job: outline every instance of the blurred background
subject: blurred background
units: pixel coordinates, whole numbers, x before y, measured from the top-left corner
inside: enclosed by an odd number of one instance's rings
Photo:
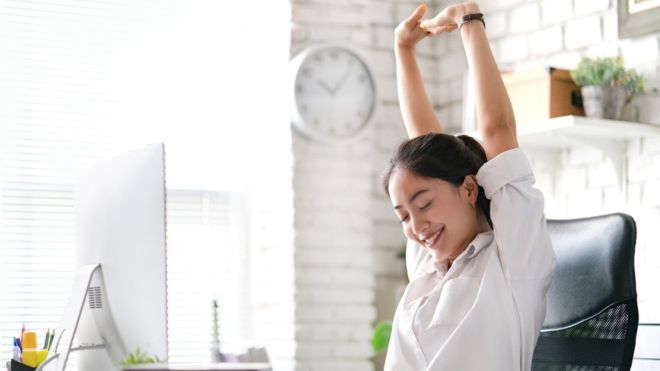
[[[393,150],[406,136],[397,102],[393,45],[393,28],[417,7],[417,1],[311,0],[233,2],[200,0],[0,0],[0,339],[2,359],[8,359],[11,340],[24,322],[40,331],[57,326],[73,280],[73,173],[86,165],[148,143],[165,142],[167,155],[168,301],[170,362],[211,361],[212,300],[219,300],[221,346],[227,349],[265,345],[275,370],[382,370],[384,354],[373,351],[371,341],[376,323],[391,319],[407,279],[401,254],[406,241],[379,179]],[[660,252],[655,231],[660,221],[660,101],[657,90],[660,72],[660,1],[610,0],[489,0],[480,2],[495,58],[504,72],[576,68],[582,57],[624,56],[626,67],[636,69],[646,80],[646,92],[631,101],[619,121],[645,123],[652,128],[637,135],[624,125],[604,139],[594,135],[553,137],[551,146],[523,145],[533,164],[539,188],[545,193],[548,219],[583,217],[612,212],[627,212],[638,224],[636,267],[641,323],[660,324]],[[306,133],[292,126],[296,77],[301,70],[291,69],[291,58],[323,43],[346,47],[362,58],[373,84],[373,110],[358,134],[332,144]],[[459,32],[421,41],[416,51],[429,96],[444,127],[455,134],[466,130],[466,62]],[[640,331],[642,351],[633,369],[659,369],[660,331]],[[430,1],[428,17],[454,2]]]

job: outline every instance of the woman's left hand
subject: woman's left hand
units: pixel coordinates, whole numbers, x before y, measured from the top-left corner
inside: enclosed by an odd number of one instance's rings
[[[454,20],[449,14],[449,8],[447,8],[431,19],[427,20],[420,23],[420,28],[426,30],[428,34],[435,36],[446,32],[450,32],[454,31],[458,27]]]

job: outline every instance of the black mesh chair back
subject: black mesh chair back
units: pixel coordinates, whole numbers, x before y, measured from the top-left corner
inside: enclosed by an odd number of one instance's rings
[[[636,241],[636,226],[631,216],[623,214],[611,214],[589,218],[570,220],[548,220],[548,227],[557,259],[556,270],[547,297],[546,318],[533,356],[532,371],[618,371],[630,369],[634,350],[638,323],[638,314],[634,267],[634,249]]]

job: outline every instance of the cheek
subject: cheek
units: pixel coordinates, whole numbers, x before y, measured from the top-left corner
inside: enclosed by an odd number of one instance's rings
[[[405,236],[409,239],[411,239],[412,235],[412,230],[408,223],[402,225],[403,229],[403,232]]]
[[[465,214],[467,210],[468,211],[472,209],[468,202],[457,195],[447,200],[447,204],[446,209],[451,210],[451,214],[455,217]]]

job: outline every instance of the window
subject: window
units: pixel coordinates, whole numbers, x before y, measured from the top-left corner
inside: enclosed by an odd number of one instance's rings
[[[288,20],[283,3],[263,0],[249,3],[260,12],[249,11],[242,2],[191,0],[0,0],[0,174],[0,343],[1,359],[8,359],[12,336],[16,336],[24,322],[40,333],[57,326],[73,280],[73,172],[96,161],[157,141],[166,143],[168,214],[168,301],[171,362],[197,362],[210,360],[212,299],[219,299],[221,338],[223,345],[241,345],[251,337],[249,252],[247,248],[246,175],[244,159],[250,157],[248,131],[269,120],[285,120],[284,102],[272,100],[288,60]],[[194,266],[202,267],[203,275],[191,275]]]

